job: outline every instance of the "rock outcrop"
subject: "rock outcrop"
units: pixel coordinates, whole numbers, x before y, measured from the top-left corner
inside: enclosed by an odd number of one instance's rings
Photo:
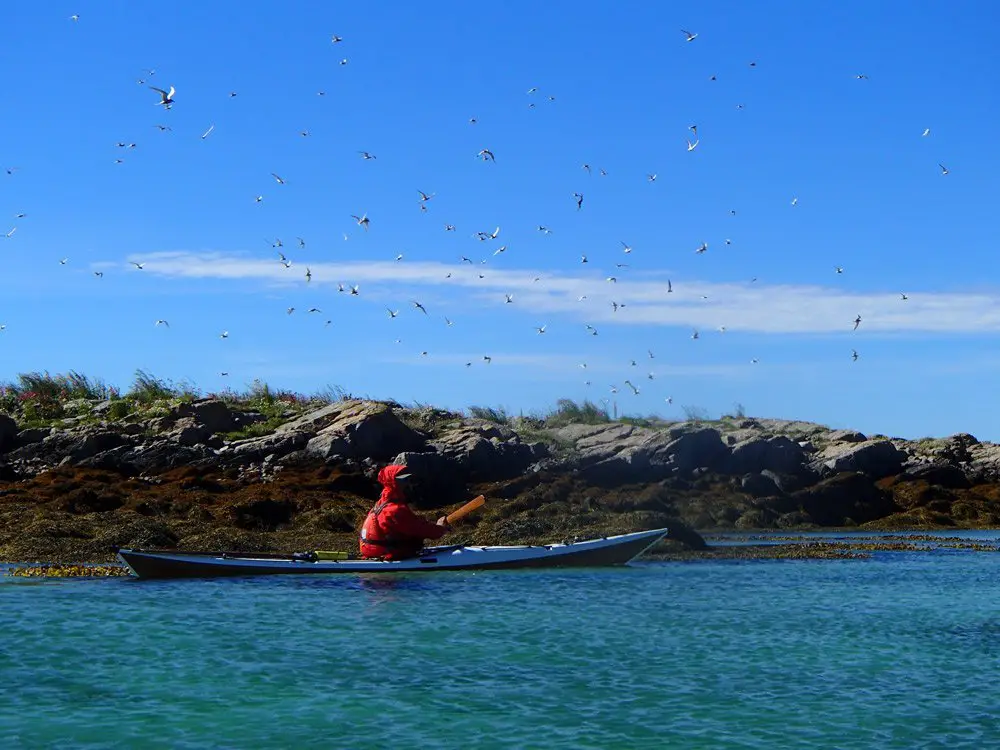
[[[51,555],[105,560],[104,542],[188,547],[229,542],[254,550],[327,545],[338,538],[351,545],[358,524],[379,491],[374,474],[387,462],[407,463],[415,475],[416,505],[429,510],[444,509],[482,492],[492,500],[464,531],[470,542],[515,543],[591,533],[613,533],[663,523],[696,547],[697,529],[839,527],[931,527],[1000,524],[1000,447],[963,434],[939,440],[909,441],[884,438],[802,422],[743,418],[712,422],[642,423],[606,422],[549,426],[542,420],[490,421],[432,409],[407,409],[393,403],[350,399],[312,406],[273,404],[266,413],[214,399],[204,399],[115,418],[114,402],[74,403],[70,419],[28,425],[0,414],[0,558]]]

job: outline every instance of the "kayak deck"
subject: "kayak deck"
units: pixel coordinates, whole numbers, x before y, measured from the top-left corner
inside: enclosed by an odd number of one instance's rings
[[[318,560],[305,555],[249,554],[213,552],[178,552],[120,549],[117,556],[138,578],[168,578],[376,572],[403,572],[441,570],[464,570],[625,565],[667,535],[667,528],[647,531],[588,540],[544,545],[504,546],[472,546],[460,545],[426,548],[418,557],[397,561],[370,559]]]

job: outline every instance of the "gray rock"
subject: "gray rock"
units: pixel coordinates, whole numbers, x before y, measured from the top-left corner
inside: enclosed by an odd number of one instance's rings
[[[184,446],[189,446],[205,444],[212,438],[214,431],[208,426],[200,423],[193,417],[185,417],[178,420],[173,426],[171,432],[166,436]]]
[[[886,477],[899,472],[906,457],[890,440],[874,440],[864,442],[843,450],[827,449],[811,466],[816,472],[827,476],[843,472],[859,472],[874,478]]]
[[[428,445],[453,462],[453,470],[458,469],[469,481],[495,481],[514,477],[524,472],[528,466],[548,455],[548,450],[544,445],[522,443],[516,433],[508,428],[481,420],[457,426],[445,431],[438,439]]]
[[[335,412],[328,412],[323,419],[327,425],[308,442],[307,451],[325,459],[331,459],[335,457],[368,458],[384,460],[404,451],[415,451],[425,447],[425,440],[421,435],[402,422],[388,405],[376,402],[346,401],[332,405],[340,408]],[[313,424],[321,423],[314,419]]]
[[[805,454],[801,447],[785,435],[764,438],[759,437],[744,441],[733,447],[727,465],[729,472],[737,475],[760,471],[765,469],[788,474],[800,473],[805,463]]]
[[[276,433],[260,437],[237,441],[228,444],[217,450],[221,463],[230,466],[244,465],[255,462],[260,462],[267,456],[272,454],[281,457],[305,448],[313,434],[306,431],[293,431]]]
[[[770,476],[766,476],[760,473],[745,474],[741,479],[741,489],[752,497],[757,498],[768,497],[783,494],[775,481]]]
[[[0,452],[3,452],[14,447],[18,441],[18,432],[17,423],[10,417],[6,415],[0,415]]]
[[[907,481],[923,480],[932,485],[937,485],[949,489],[967,489],[972,486],[965,472],[958,467],[948,463],[940,462],[934,462],[916,465],[908,465],[900,475],[900,480]]]
[[[127,437],[115,432],[93,432],[78,437],[69,448],[67,457],[74,463],[108,450],[122,446],[129,442]]]
[[[826,434],[825,439],[830,442],[836,442],[859,443],[867,440],[865,435],[857,431],[845,429],[831,431]]]
[[[25,429],[18,433],[16,441],[17,445],[22,446],[40,442],[49,436],[54,431],[49,427],[38,427]]]
[[[188,416],[192,417],[212,434],[231,431],[237,428],[237,419],[226,403],[215,399],[195,401],[191,404],[182,406],[178,410],[178,416]]]

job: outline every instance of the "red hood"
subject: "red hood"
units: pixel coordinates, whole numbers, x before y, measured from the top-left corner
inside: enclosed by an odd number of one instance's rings
[[[378,481],[384,486],[380,498],[382,502],[393,500],[398,502],[404,500],[404,495],[396,481],[396,476],[401,473],[405,472],[407,467],[403,465],[394,464],[383,467],[378,474]]]

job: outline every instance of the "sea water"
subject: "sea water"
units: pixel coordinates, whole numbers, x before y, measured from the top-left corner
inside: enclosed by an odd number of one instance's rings
[[[218,580],[144,581],[131,579],[39,580],[0,577],[0,748],[277,748],[315,746],[331,748],[849,748],[996,747],[1000,741],[1000,679],[1000,594],[998,553],[932,548],[915,552],[876,553],[870,559],[715,561],[647,563],[616,569],[316,576]]]

